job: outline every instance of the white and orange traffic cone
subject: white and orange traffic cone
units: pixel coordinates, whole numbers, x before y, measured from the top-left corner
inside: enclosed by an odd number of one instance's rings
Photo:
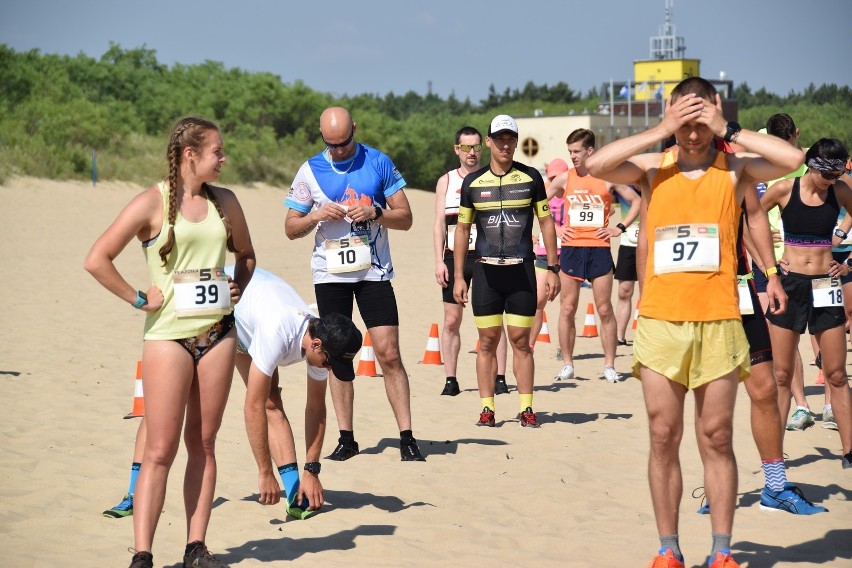
[[[376,377],[380,376],[377,371],[375,356],[369,331],[364,334],[363,344],[359,359],[358,365],[356,371],[356,375],[361,376]]]
[[[422,364],[439,365],[443,365],[440,349],[440,344],[438,332],[438,324],[432,322],[423,359],[421,362]]]
[[[542,324],[539,333],[536,339],[536,343],[551,343],[551,339],[548,326],[546,312],[542,310]]]
[[[142,417],[145,415],[143,391],[142,372],[142,362],[141,360],[137,362],[134,396],[131,413],[128,414],[123,418],[128,419],[138,417]]]
[[[636,307],[634,312],[634,316],[632,324],[632,330],[636,330],[638,321],[640,304],[641,300],[637,300]]]
[[[598,332],[596,323],[594,307],[594,303],[588,303],[587,312],[585,318],[583,330],[581,337],[593,338],[598,336]]]

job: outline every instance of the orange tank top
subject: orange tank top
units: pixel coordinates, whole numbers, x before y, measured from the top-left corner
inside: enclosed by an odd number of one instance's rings
[[[612,207],[613,197],[611,193],[607,188],[605,181],[588,175],[580,176],[574,168],[567,171],[567,179],[564,194],[565,207],[564,216],[564,225],[575,229],[575,237],[563,242],[561,246],[582,247],[610,247],[609,239],[600,239],[595,236],[598,229],[608,225]]]
[[[645,227],[648,249],[645,278],[640,312],[642,316],[669,321],[715,321],[740,318],[736,273],[736,240],[741,211],[730,174],[726,154],[718,152],[706,173],[697,179],[688,179],[677,168],[677,147],[663,154],[660,168],[652,182]]]

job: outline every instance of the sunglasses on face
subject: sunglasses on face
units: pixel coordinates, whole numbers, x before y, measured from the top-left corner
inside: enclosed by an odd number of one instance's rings
[[[460,144],[455,146],[465,153],[468,153],[472,150],[478,152],[482,150],[482,143],[478,144],[471,145],[465,144]]]
[[[341,143],[333,144],[328,142],[322,137],[324,143],[325,143],[326,147],[331,149],[336,148],[341,148],[347,146],[352,142],[354,135],[354,127],[353,127],[348,138]]]
[[[820,172],[821,177],[826,180],[833,181],[837,180],[844,175],[845,171],[841,171],[837,173],[827,172]]]

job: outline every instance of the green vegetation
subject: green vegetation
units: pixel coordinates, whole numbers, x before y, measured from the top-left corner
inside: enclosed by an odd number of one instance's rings
[[[457,128],[469,123],[484,131],[493,114],[532,115],[536,108],[551,116],[596,109],[600,98],[594,89],[583,98],[562,81],[551,86],[528,83],[522,88],[498,93],[492,84],[486,98],[478,103],[409,92],[401,96],[365,94],[337,98],[310,89],[302,83],[284,84],[277,75],[225,68],[221,63],[209,61],[202,64],[165,66],[157,61],[155,52],[144,47],[126,50],[115,44],[99,59],[43,54],[36,50],[19,53],[0,43],[0,183],[12,174],[62,179],[89,179],[92,151],[96,152],[99,178],[148,184],[165,175],[165,147],[169,130],[178,117],[194,114],[212,119],[221,126],[229,162],[222,175],[223,184],[263,182],[287,188],[301,162],[323,147],[316,123],[323,108],[336,104],[348,107],[359,125],[359,140],[389,153],[412,187],[432,188],[438,176],[458,163],[448,147]],[[761,89],[753,94],[746,83],[737,88],[742,125],[759,129],[772,112],[789,112],[802,128],[804,145],[824,136],[837,137],[849,145],[852,140],[852,93],[848,87],[823,86],[780,97]]]

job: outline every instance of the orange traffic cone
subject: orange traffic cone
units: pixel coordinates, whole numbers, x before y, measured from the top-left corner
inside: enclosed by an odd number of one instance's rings
[[[825,381],[824,380],[824,376],[822,371],[821,368],[818,372],[817,378],[816,379],[815,384],[819,385],[823,385]]]
[[[549,334],[549,330],[547,320],[546,312],[542,311],[542,325],[539,334],[536,339],[536,343],[551,343],[551,339]]]
[[[480,341],[478,338],[475,346],[473,350],[469,351],[469,353],[477,354],[479,352],[480,346]]]
[[[632,324],[632,329],[636,331],[639,313],[639,309],[641,300],[637,300],[636,308],[635,309],[634,314],[634,318]]]
[[[361,376],[376,377],[380,376],[377,371],[374,352],[369,331],[364,335],[363,346],[360,355],[358,365],[356,371],[356,375]]]
[[[423,359],[421,364],[444,365],[441,357],[440,346],[437,323],[432,323]]]
[[[588,304],[587,312],[585,319],[583,331],[580,337],[586,337],[590,338],[598,336],[598,331],[597,329],[593,302]]]
[[[123,418],[128,419],[138,417],[143,417],[145,413],[144,406],[142,372],[142,362],[140,359],[137,363],[135,386],[133,403],[131,413],[128,414]]]

